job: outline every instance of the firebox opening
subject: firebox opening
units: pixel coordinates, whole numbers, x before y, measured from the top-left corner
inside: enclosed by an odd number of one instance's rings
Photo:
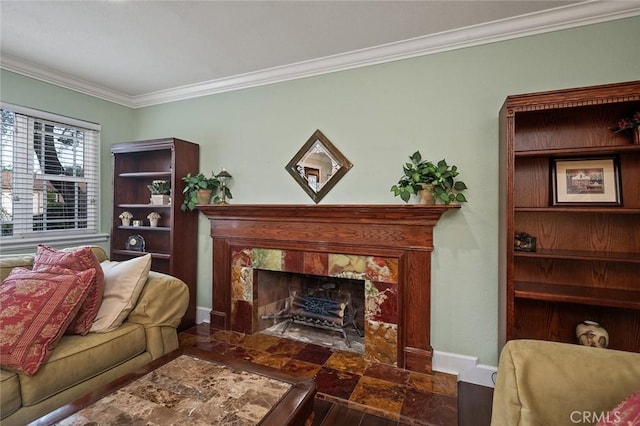
[[[258,332],[338,349],[360,353],[364,353],[364,280],[254,269],[254,286],[257,290],[257,300]]]

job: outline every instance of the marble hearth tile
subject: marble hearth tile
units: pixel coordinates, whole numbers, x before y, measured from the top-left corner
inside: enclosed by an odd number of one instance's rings
[[[249,334],[253,332],[253,304],[243,300],[236,300],[232,302],[231,325],[232,330],[242,333],[246,333]]]
[[[433,386],[433,392],[435,393],[453,396],[457,395],[457,377],[458,376],[439,372],[433,372],[432,378]]]
[[[403,401],[405,394],[405,390],[403,386],[383,380],[371,377],[363,376],[358,383],[349,399],[355,402],[372,407],[379,407],[384,409],[384,411],[399,414],[401,410]]]
[[[374,257],[372,256],[367,258],[366,263],[366,279],[373,281],[392,283],[398,283],[398,258],[390,258]]]
[[[234,250],[231,256],[232,268],[251,267],[252,263],[252,249],[244,249],[242,250]]]
[[[287,250],[283,252],[284,260],[284,265],[282,270],[287,272],[298,273],[304,273],[304,252],[300,251],[292,250]]]
[[[321,368],[320,365],[304,361],[298,359],[292,358],[281,368],[297,376],[302,376],[312,378],[314,378]]]
[[[274,354],[266,352],[262,352],[253,358],[252,362],[274,368],[281,369],[291,360],[291,356],[280,354]]]
[[[253,268],[257,268],[267,270],[278,271],[282,271],[284,263],[283,261],[284,257],[282,250],[254,248],[252,252],[252,264]]]
[[[261,351],[265,351],[272,346],[278,343],[281,339],[277,337],[264,334],[260,333],[254,334],[248,334],[244,337],[240,343],[244,347]]]
[[[432,392],[433,388],[432,375],[428,374],[424,374],[415,372],[410,372],[408,383],[409,386],[421,391]]]
[[[231,300],[241,300],[252,301],[253,283],[253,269],[246,267],[236,267],[231,269]]]
[[[316,376],[317,392],[322,393],[346,400],[348,400],[359,380],[360,376],[356,374],[351,374],[344,371],[339,371],[326,367],[322,367]]]
[[[233,345],[237,344],[244,338],[244,334],[233,331],[227,330],[218,330],[212,329],[211,334],[212,338],[218,341],[227,343]]]
[[[301,342],[287,339],[280,339],[277,343],[267,349],[266,352],[279,355],[285,355],[291,357],[295,356],[299,352],[306,346],[306,343]]]
[[[364,373],[369,364],[363,357],[362,355],[356,353],[343,351],[335,351],[326,362],[324,366],[335,370],[344,371],[360,375]]]
[[[328,274],[328,253],[308,252],[304,252],[304,273],[309,274],[325,276],[329,275]]]
[[[233,347],[229,347],[225,354],[225,355],[230,356],[235,358],[253,362],[256,358],[264,356],[265,352],[240,346],[235,346]]]
[[[241,298],[238,300],[243,300],[248,302],[253,303],[254,296],[253,279],[253,268],[243,267],[240,274],[241,281],[242,293]]]
[[[228,349],[229,344],[212,339],[210,331],[207,330],[203,327],[197,328],[198,332],[194,334],[189,332],[197,329],[196,328],[192,328],[184,332],[178,334],[178,344],[182,347],[194,346],[212,352],[223,354]],[[206,334],[200,334],[206,330]]]
[[[365,312],[364,310],[365,319],[368,320],[383,322],[396,325],[399,321],[398,307],[398,288],[397,284],[374,282],[367,280],[365,282]]]
[[[365,320],[365,354],[374,361],[393,365],[397,365],[397,325],[380,322],[379,321]]]
[[[345,276],[344,273],[359,274],[365,275],[366,269],[366,256],[339,254],[329,254],[328,259],[328,274],[331,276]]]
[[[364,371],[364,376],[380,379],[401,385],[405,385],[409,382],[410,372],[407,370],[399,369],[383,363],[373,363]]]
[[[333,353],[331,349],[322,346],[311,344],[307,344],[302,350],[295,355],[295,359],[319,365],[324,365],[326,361],[330,358]]]
[[[215,353],[224,354],[227,350],[230,344],[213,339],[207,323],[207,327],[193,327],[178,334],[179,345],[182,347],[189,347],[194,346]]]

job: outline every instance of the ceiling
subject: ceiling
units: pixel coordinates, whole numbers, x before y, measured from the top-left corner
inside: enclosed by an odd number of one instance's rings
[[[0,0],[0,48],[2,68],[133,107],[137,107],[384,62],[532,34],[640,14],[640,1],[480,1],[144,1],[122,0],[100,1],[28,1]]]

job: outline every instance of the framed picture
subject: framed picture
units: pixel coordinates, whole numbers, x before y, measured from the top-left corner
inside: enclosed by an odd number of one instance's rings
[[[551,158],[551,170],[553,201],[553,206],[568,205],[583,205],[622,206],[618,158],[614,155],[605,157],[575,158]]]

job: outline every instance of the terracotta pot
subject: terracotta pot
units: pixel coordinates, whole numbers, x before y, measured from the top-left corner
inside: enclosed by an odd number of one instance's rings
[[[202,189],[197,191],[197,196],[198,204],[210,204],[211,199],[212,195],[212,190],[202,190]]]
[[[428,205],[435,204],[435,200],[431,191],[432,185],[428,184],[421,184],[423,188],[422,190],[418,191],[417,195],[417,204],[424,204]]]

